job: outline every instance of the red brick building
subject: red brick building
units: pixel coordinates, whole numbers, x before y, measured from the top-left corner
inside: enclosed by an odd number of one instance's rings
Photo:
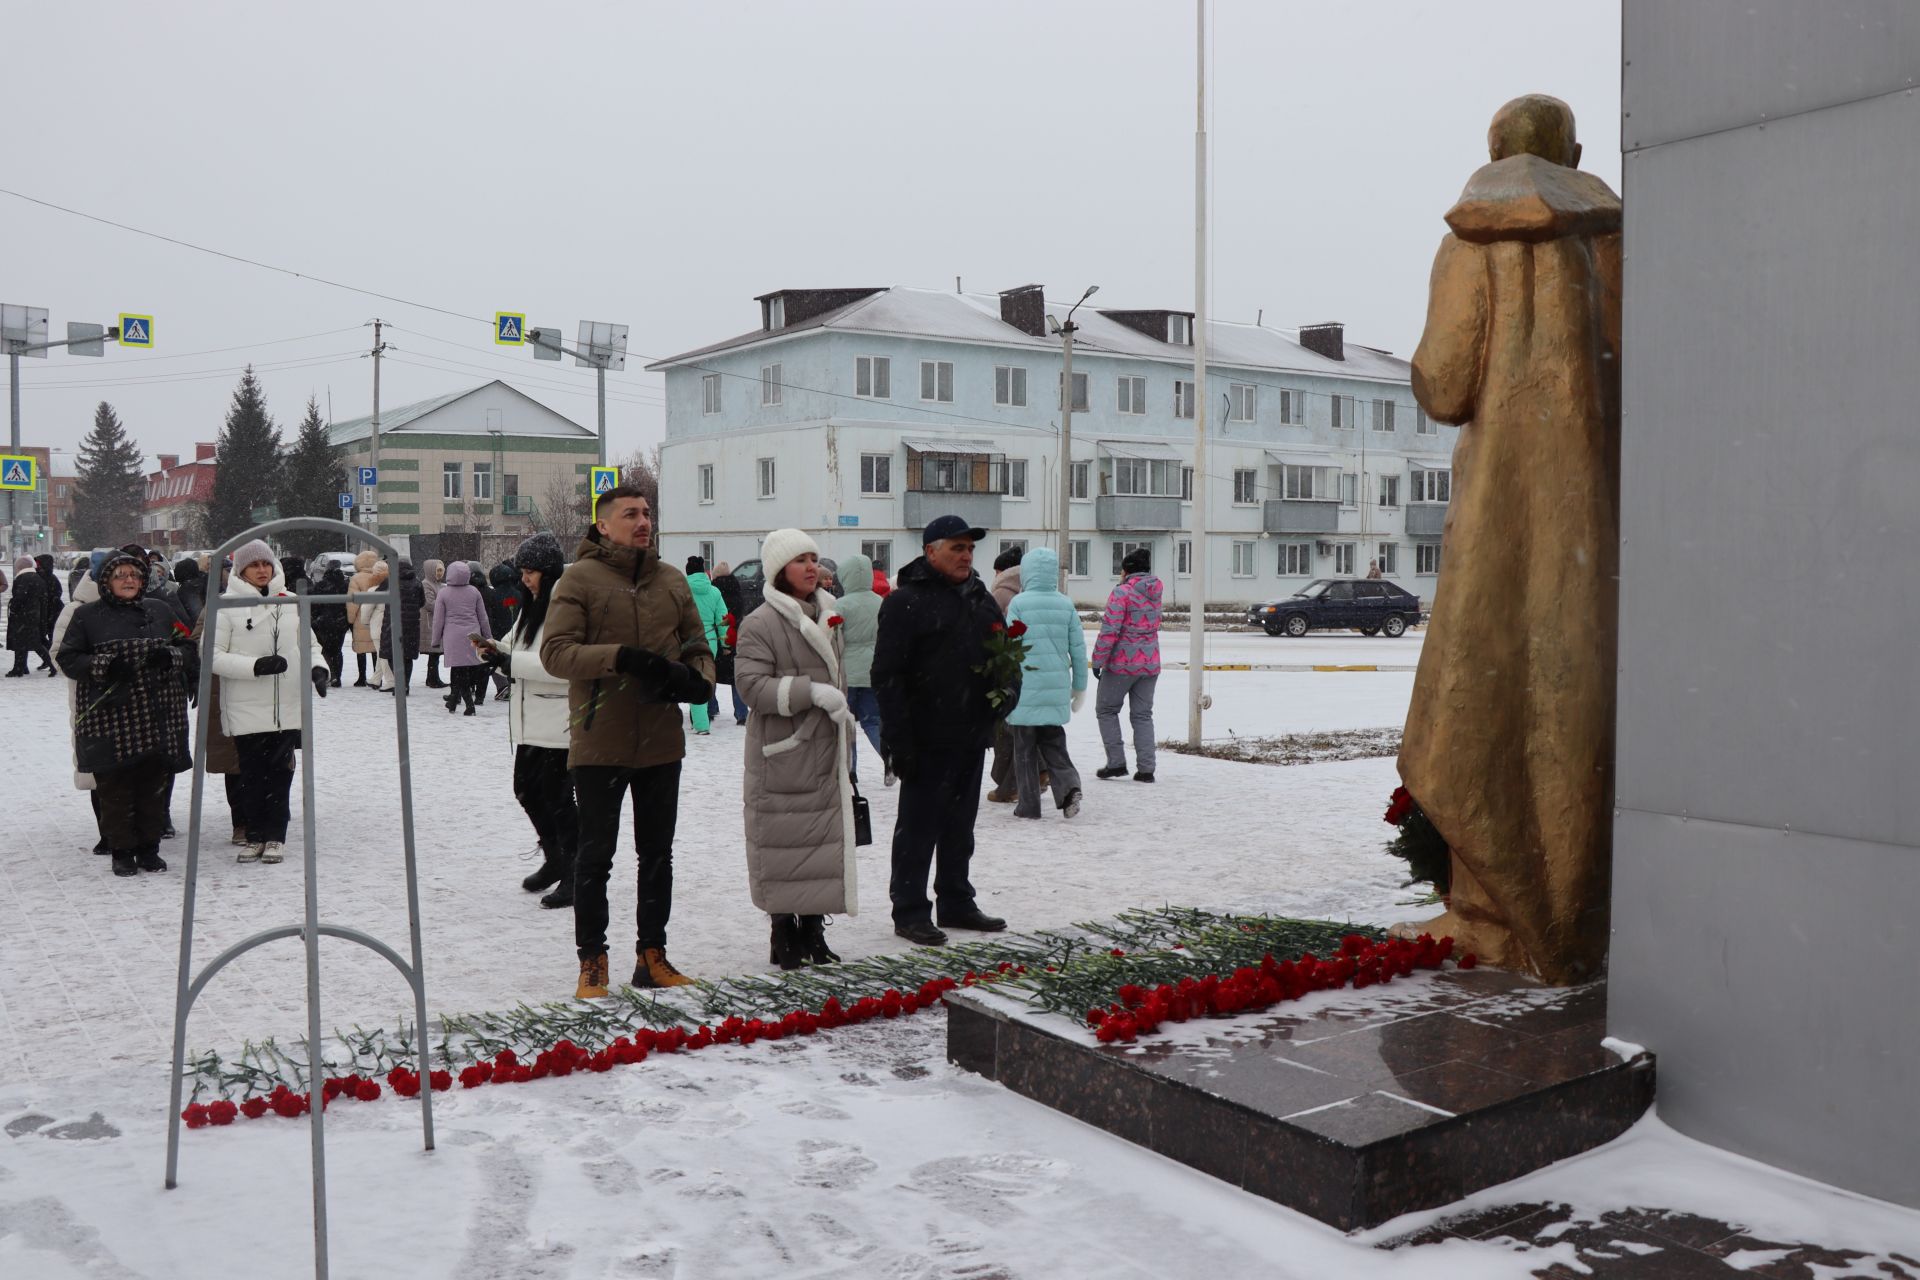
[[[212,498],[214,484],[216,444],[196,443],[196,458],[183,463],[177,454],[158,454],[160,469],[148,476],[142,524],[142,540],[148,547],[168,552],[190,549],[193,537],[190,525],[194,504],[204,504]]]

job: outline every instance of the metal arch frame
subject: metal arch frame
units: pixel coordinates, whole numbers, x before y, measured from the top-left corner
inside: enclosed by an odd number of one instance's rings
[[[305,889],[304,922],[261,930],[224,950],[195,976],[192,969],[192,944],[206,772],[206,759],[218,611],[223,608],[277,607],[268,596],[257,601],[229,600],[219,589],[216,567],[203,611],[191,799],[174,1022],[165,1188],[177,1186],[187,1018],[193,1004],[210,980],[232,960],[261,944],[297,936],[305,943],[310,1094],[320,1094],[319,939],[325,935],[359,943],[388,959],[412,987],[415,1003],[418,1070],[424,1084],[429,1069],[420,903],[412,805],[406,684],[395,688],[399,788],[409,922],[410,962],[386,944],[360,930],[323,923],[319,920],[315,824],[313,737],[304,738],[301,754]],[[214,567],[245,542],[297,531],[327,532],[370,545],[395,566],[384,588],[370,592],[297,596],[298,640],[302,677],[312,670],[312,604],[381,604],[397,619],[400,604],[397,548],[364,528],[324,518],[294,517],[263,523],[231,538],[212,554]],[[328,1255],[323,1106],[312,1105],[309,1111],[313,1185],[315,1276],[328,1276]],[[434,1150],[431,1089],[419,1093],[424,1149]],[[303,731],[313,728],[314,691],[310,679],[299,681]]]

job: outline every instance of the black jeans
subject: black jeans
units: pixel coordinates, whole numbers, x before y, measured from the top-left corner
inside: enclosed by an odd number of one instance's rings
[[[633,827],[638,866],[636,952],[655,947],[664,948],[672,898],[672,844],[675,831],[681,761],[649,767],[583,766],[572,769],[579,813],[579,839],[575,870],[575,929],[578,957],[588,960],[607,951],[608,915],[607,886],[618,839],[622,804],[630,790],[634,801]]]
[[[95,792],[98,798],[101,831],[110,849],[121,852],[157,851],[167,822],[167,798],[173,771],[164,758],[156,757],[95,776]]]
[[[318,636],[322,656],[330,674],[331,683],[337,686],[341,683],[343,670],[343,650],[345,634],[329,634]]]
[[[520,744],[515,750],[513,792],[526,813],[543,848],[546,861],[560,869],[569,881],[579,838],[579,817],[575,800],[573,780],[567,766],[567,749]]]
[[[247,838],[254,843],[270,842],[285,843],[289,824],[291,783],[294,775],[295,749],[299,743],[299,733],[296,729],[239,735],[234,740],[239,766],[239,788],[242,795]]]
[[[914,777],[900,779],[896,825],[893,838],[890,889],[893,918],[897,925],[929,920],[933,913],[927,894],[929,871],[933,872],[933,889],[942,915],[965,913],[975,906],[975,891],[968,878],[984,762],[984,748],[924,752],[914,759]]]
[[[43,645],[30,650],[25,648],[14,650],[15,659],[13,669],[14,674],[26,674],[28,670],[29,655],[34,655],[38,656],[44,669],[51,661],[49,650]]]

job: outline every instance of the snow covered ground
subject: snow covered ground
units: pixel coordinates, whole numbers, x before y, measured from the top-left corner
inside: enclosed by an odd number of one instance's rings
[[[1009,1094],[944,1062],[942,1016],[933,1014],[799,1040],[654,1060],[608,1074],[439,1096],[440,1150],[422,1154],[414,1105],[391,1098],[328,1112],[335,1276],[441,1276],[1143,1276],[1147,1275],[1521,1277],[1557,1259],[1467,1241],[1389,1253],[1371,1245],[1421,1224],[1407,1221],[1352,1239]],[[306,1125],[271,1119],[185,1135],[180,1190],[160,1190],[183,838],[164,847],[176,871],[117,881],[94,855],[88,806],[70,784],[63,682],[27,679],[0,688],[0,733],[10,764],[0,867],[0,1277],[303,1275],[309,1244]],[[1068,731],[1089,799],[1077,820],[1016,821],[1007,806],[983,805],[974,877],[984,906],[1023,928],[1055,926],[1163,902],[1385,923],[1410,913],[1379,817],[1396,779],[1390,759],[1278,768],[1162,753],[1155,785],[1092,780],[1100,755],[1090,706]],[[511,794],[503,705],[466,720],[422,695],[410,701],[430,1014],[565,998],[574,982],[570,921],[519,889],[534,842]],[[1882,1253],[1920,1240],[1920,1215],[1857,1199],[1686,1141],[1651,1119],[1611,1147],[1476,1197],[1476,1201],[1559,1200],[1598,1210],[1648,1202],[1736,1219],[1781,1239],[1820,1239]],[[343,688],[318,708],[317,747],[322,916],[405,945],[391,699]],[[741,734],[725,716],[710,737],[692,739],[682,788],[671,954],[684,970],[709,977],[765,969],[765,926],[745,894],[738,781]],[[1412,686],[1412,672],[1214,672],[1207,736],[1398,725]],[[240,959],[207,988],[190,1026],[189,1045],[230,1050],[266,1034],[296,1035],[305,1022],[299,947],[285,942]],[[224,841],[226,805],[215,780],[195,951],[202,960],[256,929],[300,919],[300,864],[236,866]],[[411,1006],[386,962],[344,943],[322,945],[326,1023],[392,1026]],[[829,934],[843,955],[896,951],[884,897],[894,793],[870,786],[878,844],[861,852],[863,910]],[[1412,663],[1420,641],[1331,636],[1289,641],[1223,636],[1211,660]],[[1184,735],[1186,675],[1170,670],[1160,682],[1160,736]],[[616,947],[632,921],[633,868],[624,862],[612,885]]]

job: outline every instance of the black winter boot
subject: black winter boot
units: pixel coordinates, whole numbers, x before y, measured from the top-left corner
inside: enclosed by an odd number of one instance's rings
[[[787,971],[796,970],[802,967],[804,959],[800,946],[799,922],[795,916],[786,914],[771,915],[770,962]]]
[[[112,871],[115,876],[130,877],[137,875],[139,870],[136,855],[133,851],[125,850],[113,850],[112,855]]]
[[[446,682],[441,679],[439,665],[441,654],[429,654],[425,687],[437,689],[447,687]]]
[[[541,845],[543,861],[538,869],[523,879],[522,884],[523,889],[531,893],[538,893],[553,887],[561,878],[560,863]]]
[[[814,965],[837,963],[841,958],[829,949],[824,935],[825,917],[821,915],[803,915],[798,918],[798,938],[799,948],[806,962]]]
[[[136,852],[136,864],[141,871],[154,872],[162,872],[167,870],[167,864],[155,848],[149,847]]]
[[[547,909],[570,909],[574,904],[574,859],[571,851],[567,851],[556,865],[556,887],[540,899],[540,905]]]
[[[369,684],[366,674],[366,653],[355,653],[357,672],[357,677],[353,687],[365,687]]]

